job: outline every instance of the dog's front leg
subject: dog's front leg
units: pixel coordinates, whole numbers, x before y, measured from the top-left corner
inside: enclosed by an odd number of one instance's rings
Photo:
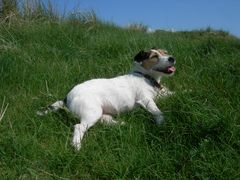
[[[171,96],[175,94],[175,92],[174,91],[170,91],[167,87],[163,86],[162,87],[159,91],[158,93],[158,97],[162,98]]]
[[[152,99],[147,99],[139,101],[138,102],[139,104],[146,109],[154,116],[156,123],[157,124],[162,124],[164,120],[164,118],[163,114],[159,109],[155,103]]]

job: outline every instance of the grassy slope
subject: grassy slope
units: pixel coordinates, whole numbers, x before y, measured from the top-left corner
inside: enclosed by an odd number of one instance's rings
[[[156,34],[147,34],[142,32],[125,30],[108,25],[86,25],[66,23],[46,23],[39,24],[35,23],[6,26],[0,26],[0,102],[6,97],[9,107],[0,125],[0,177],[29,179],[34,178],[90,178],[200,178],[231,179],[240,178],[240,116],[238,111],[240,102],[239,96],[240,86],[240,41],[231,37],[212,33],[174,33],[160,32]],[[165,114],[166,123],[161,126],[154,125],[151,120],[152,116],[140,108],[116,118],[127,122],[126,126],[107,127],[99,123],[89,131],[83,141],[83,146],[80,152],[75,152],[70,144],[72,136],[73,125],[78,121],[69,114],[65,113],[53,114],[40,118],[35,115],[36,110],[64,96],[73,85],[92,78],[101,77],[111,77],[127,73],[131,66],[133,56],[141,49],[147,49],[154,46],[165,48],[177,58],[177,72],[172,78],[164,79],[164,83],[178,93],[174,97],[157,101],[158,106]],[[185,89],[192,89],[191,93],[180,93]]]

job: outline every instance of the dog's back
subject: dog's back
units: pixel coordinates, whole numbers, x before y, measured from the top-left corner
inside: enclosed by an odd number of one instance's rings
[[[132,74],[127,74],[129,75],[119,76],[114,78],[108,79],[98,79],[90,80],[76,86],[68,93],[67,98],[67,105],[70,111],[76,112],[76,107],[79,102],[87,101],[92,104],[99,104],[102,108],[104,113],[109,114],[117,114],[121,112],[129,110],[133,108],[138,97],[144,89],[142,88],[146,88],[146,84],[145,80],[138,77]]]

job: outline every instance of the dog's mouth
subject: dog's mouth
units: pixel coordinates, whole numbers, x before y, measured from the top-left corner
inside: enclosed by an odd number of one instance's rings
[[[163,69],[157,68],[153,70],[160,72],[167,74],[171,74],[175,72],[176,70],[177,69],[173,66],[168,66],[167,68]]]

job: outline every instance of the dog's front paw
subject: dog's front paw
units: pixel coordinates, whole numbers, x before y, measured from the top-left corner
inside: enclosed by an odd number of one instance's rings
[[[74,136],[73,139],[72,144],[76,150],[80,150],[81,146],[80,138],[78,138]]]
[[[155,121],[157,125],[159,125],[163,123],[164,121],[164,117],[161,113],[160,115],[156,116]]]
[[[123,122],[120,122],[121,127],[122,126],[126,125],[126,123],[122,121]]]
[[[79,129],[78,130],[79,125],[75,125],[75,128],[72,141],[72,144],[76,150],[80,150],[81,146],[81,141]]]

